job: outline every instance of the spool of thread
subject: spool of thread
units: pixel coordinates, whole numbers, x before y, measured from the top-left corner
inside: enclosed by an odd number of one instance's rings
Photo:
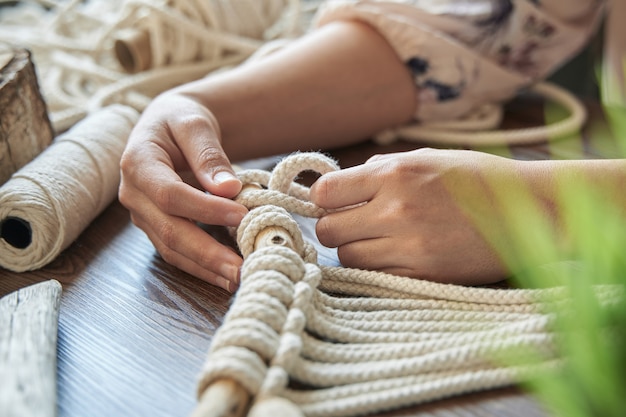
[[[128,137],[139,116],[137,111],[127,106],[113,105],[92,114],[55,139],[49,147],[32,161],[16,172],[0,189],[0,266],[16,272],[34,270],[44,266],[53,260],[79,236],[84,230],[116,197],[120,179],[119,162]]]

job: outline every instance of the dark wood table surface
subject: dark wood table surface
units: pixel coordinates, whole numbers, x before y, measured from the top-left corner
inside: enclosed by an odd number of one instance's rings
[[[63,287],[58,336],[58,404],[60,417],[148,416],[153,417],[188,416],[196,404],[195,392],[197,378],[213,335],[220,324],[231,302],[229,294],[182,272],[164,262],[158,255],[144,233],[132,224],[128,212],[117,202],[113,202],[79,238],[52,263],[40,270],[24,273],[14,273],[0,269],[0,296],[27,285],[53,278],[61,282]],[[520,388],[512,387],[456,397],[384,414],[388,416],[499,416],[544,416],[541,406]],[[484,151],[521,159],[603,157],[612,155],[615,147],[600,127],[601,111],[597,103],[589,103],[594,124],[581,135],[556,142],[526,146],[489,148]],[[541,103],[531,100],[518,100],[507,107],[505,127],[521,127],[540,123],[544,118]],[[381,147],[368,142],[358,146],[332,151],[344,167],[355,164],[376,153],[390,152],[423,146],[404,143]]]

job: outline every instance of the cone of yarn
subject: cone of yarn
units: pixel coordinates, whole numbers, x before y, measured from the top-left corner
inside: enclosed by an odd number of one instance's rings
[[[55,139],[53,144],[32,161],[14,174],[0,189],[0,266],[18,272],[38,269],[52,261],[77,238],[80,234],[116,197],[120,179],[119,162],[128,137],[139,115],[135,109],[121,105],[112,105],[92,114]]]

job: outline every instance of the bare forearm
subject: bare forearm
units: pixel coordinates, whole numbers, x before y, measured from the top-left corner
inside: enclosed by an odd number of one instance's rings
[[[415,88],[408,71],[385,40],[369,26],[355,22],[342,22],[329,25],[267,57],[225,73],[192,83],[175,90],[203,103],[215,116],[220,127],[223,147],[232,160],[236,160],[297,150],[326,149],[360,141],[385,128],[409,121],[416,107]]]
[[[521,161],[517,163],[519,173],[523,177],[535,196],[550,210],[555,222],[560,225],[565,210],[576,210],[576,207],[564,206],[564,202],[560,200],[562,193],[563,187],[578,187],[575,192],[582,194],[591,190],[600,196],[604,196],[607,204],[614,204],[626,217],[626,196],[624,192],[626,185],[626,160],[615,159],[607,160],[594,159],[589,160],[537,161]]]

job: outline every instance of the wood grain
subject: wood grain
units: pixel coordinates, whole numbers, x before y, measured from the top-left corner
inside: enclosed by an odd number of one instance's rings
[[[12,174],[25,165],[46,148],[52,141],[54,134],[49,120],[45,103],[41,95],[34,66],[29,51],[25,49],[13,48],[0,43],[0,184],[6,182]]]
[[[0,376],[0,414],[6,417],[52,417],[56,415],[56,367],[57,327],[61,290],[61,285],[56,280],[49,280],[20,289],[0,299]]]

